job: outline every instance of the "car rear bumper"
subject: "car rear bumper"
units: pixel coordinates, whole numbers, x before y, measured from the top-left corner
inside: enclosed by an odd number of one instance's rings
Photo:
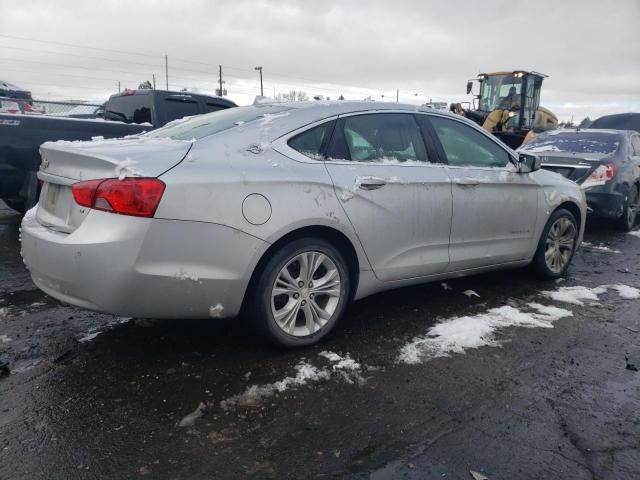
[[[624,210],[626,200],[626,196],[621,193],[609,191],[608,192],[588,191],[586,193],[587,205],[588,211],[600,217],[615,219],[620,218]]]
[[[117,315],[147,318],[183,318],[232,317],[239,312],[247,285],[258,256],[267,245],[264,241],[228,227],[209,223],[130,217],[92,210],[79,227],[70,234],[60,233],[40,225],[32,208],[22,220],[22,252],[24,260],[36,285],[50,295],[64,302],[93,310]]]

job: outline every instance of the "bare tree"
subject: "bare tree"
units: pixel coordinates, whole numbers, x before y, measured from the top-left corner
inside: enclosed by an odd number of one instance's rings
[[[153,89],[153,87],[152,83],[148,80],[145,81],[139,84],[138,89]]]
[[[291,90],[288,92],[283,92],[285,93],[280,92],[275,96],[275,100],[279,102],[307,101],[309,98],[306,92],[302,91]]]

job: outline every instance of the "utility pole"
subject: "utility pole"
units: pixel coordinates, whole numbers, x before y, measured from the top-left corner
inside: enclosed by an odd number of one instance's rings
[[[219,65],[219,96],[223,96],[223,88],[222,71],[222,67],[223,66]]]
[[[169,90],[168,75],[168,55],[165,55],[165,72],[166,86],[166,90]]]
[[[399,103],[399,89],[397,89],[396,99],[396,103]]]
[[[153,82],[153,88],[155,91],[156,87],[156,83],[155,74],[152,74]]]
[[[261,66],[257,66],[253,68],[257,71],[259,71],[260,81],[260,86],[261,96],[264,96],[263,89],[263,82],[262,71],[263,67]]]
[[[118,93],[122,92],[121,91],[121,85],[119,80],[118,82]]]

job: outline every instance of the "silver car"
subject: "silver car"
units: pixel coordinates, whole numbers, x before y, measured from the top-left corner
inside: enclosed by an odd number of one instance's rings
[[[380,291],[423,282],[531,264],[550,279],[564,274],[582,237],[585,223],[585,197],[579,186],[557,174],[540,169],[536,156],[518,155],[466,119],[433,109],[387,103],[316,102],[246,106],[194,117],[138,137],[104,141],[47,143],[41,147],[42,165],[38,175],[43,184],[39,205],[27,213],[22,223],[23,257],[37,286],[55,298],[81,307],[124,316],[163,318],[235,317],[243,311],[269,339],[283,346],[307,346],[325,337],[344,313],[349,302]]]

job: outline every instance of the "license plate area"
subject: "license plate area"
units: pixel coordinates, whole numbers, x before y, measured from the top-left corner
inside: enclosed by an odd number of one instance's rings
[[[60,194],[61,186],[56,184],[45,182],[43,185],[43,190],[41,193],[42,201],[43,199],[42,205],[48,212],[53,213],[55,212],[57,207]]]

